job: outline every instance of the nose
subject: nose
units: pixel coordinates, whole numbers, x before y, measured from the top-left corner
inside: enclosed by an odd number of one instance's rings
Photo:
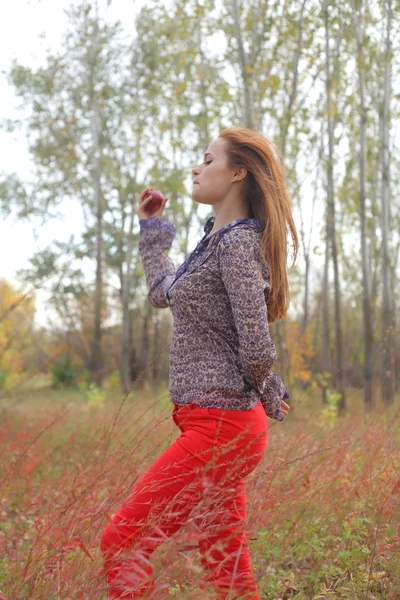
[[[199,172],[198,167],[196,167],[192,169],[192,173],[193,175],[197,175]]]

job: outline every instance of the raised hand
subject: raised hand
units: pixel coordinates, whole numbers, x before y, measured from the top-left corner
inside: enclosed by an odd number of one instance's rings
[[[163,201],[158,209],[150,213],[146,208],[149,204],[152,198],[150,191],[156,189],[153,187],[147,187],[142,193],[139,199],[139,207],[137,211],[138,216],[140,220],[145,219],[156,216],[161,218],[165,208],[166,203],[169,199],[168,197],[164,197],[161,192],[159,192],[163,197]]]

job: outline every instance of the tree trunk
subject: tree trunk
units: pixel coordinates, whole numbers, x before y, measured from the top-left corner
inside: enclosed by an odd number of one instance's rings
[[[140,362],[141,366],[140,371],[140,377],[147,381],[149,380],[148,373],[144,374],[149,365],[150,355],[150,342],[149,329],[151,314],[151,309],[150,304],[146,301],[145,308],[145,312],[144,316],[142,333],[141,354],[141,358]]]
[[[301,331],[303,334],[306,330],[308,325],[309,313],[308,307],[309,303],[309,283],[311,262],[310,259],[310,247],[312,236],[312,231],[314,211],[318,190],[317,181],[315,181],[315,190],[312,205],[311,220],[308,243],[306,246],[304,229],[304,225],[301,207],[300,205],[301,223],[301,238],[303,247],[305,262],[304,290],[303,311],[303,317],[301,325]]]
[[[242,80],[244,97],[243,116],[244,124],[246,128],[254,129],[254,117],[253,119],[254,109],[253,96],[251,84],[251,73],[248,68],[249,67],[243,42],[240,20],[239,10],[237,0],[232,0],[234,32],[235,37],[238,47],[238,56]]]
[[[130,323],[129,298],[129,273],[124,273],[124,283],[122,289],[122,320],[121,343],[121,387],[123,392],[127,394],[130,389],[132,384],[131,375],[131,346]]]
[[[101,137],[102,123],[99,105],[97,100],[95,87],[96,81],[95,77],[96,71],[96,43],[94,43],[94,50],[88,59],[89,91],[91,106],[91,129],[93,145],[93,161],[91,169],[91,175],[93,187],[95,195],[96,215],[96,275],[94,309],[94,331],[91,356],[91,377],[94,382],[100,385],[103,375],[102,330],[101,316],[103,301],[103,198],[101,186],[102,160],[102,144]],[[98,20],[96,20],[94,25],[96,29],[95,33],[97,42],[98,30]]]
[[[381,390],[383,404],[388,406],[394,402],[395,392],[395,365],[393,328],[394,324],[393,305],[389,280],[390,276],[390,264],[388,242],[390,226],[390,204],[389,135],[390,119],[389,110],[390,102],[391,46],[392,7],[391,0],[387,0],[386,4],[387,10],[387,20],[383,91],[381,114],[382,123],[381,132],[381,162],[382,168],[381,191],[381,220],[382,242],[382,281],[383,285],[382,294],[381,340],[382,354]]]
[[[360,136],[359,159],[359,175],[360,183],[359,196],[361,247],[362,280],[363,300],[364,344],[364,405],[366,410],[369,411],[374,407],[374,400],[372,392],[373,380],[373,334],[371,316],[371,307],[369,277],[366,237],[366,144],[367,109],[365,98],[365,73],[363,49],[363,34],[360,25],[361,1],[359,7],[360,12],[358,15],[355,6],[355,1],[352,0],[352,19],[357,45],[358,80],[359,84],[360,108]]]
[[[330,348],[329,312],[329,297],[328,293],[329,287],[329,243],[328,234],[327,232],[326,239],[324,271],[322,297],[322,329],[323,333],[322,346],[322,358],[323,370],[324,374],[331,373]],[[323,399],[323,404],[327,404],[327,388],[330,382],[326,380],[326,374],[324,380],[323,393],[322,401]]]
[[[94,334],[92,352],[91,370],[93,379],[96,383],[100,384],[102,377],[103,362],[102,349],[102,332],[101,315],[103,290],[102,273],[103,243],[103,234],[102,230],[103,222],[103,206],[100,182],[100,169],[101,155],[98,151],[97,166],[93,171],[93,182],[95,191],[96,211],[96,271],[94,319]],[[96,109],[93,121],[98,121],[97,116],[97,111]],[[95,131],[96,125],[93,126]]]
[[[140,374],[140,366],[138,357],[139,353],[137,347],[137,343],[135,346],[133,334],[135,321],[136,312],[131,309],[129,311],[129,330],[130,342],[129,340],[130,348],[130,363],[129,361],[130,369],[130,378],[133,383],[135,383]]]
[[[341,299],[339,275],[336,233],[335,206],[333,171],[334,154],[333,150],[334,138],[333,123],[332,90],[332,79],[330,63],[329,26],[329,21],[328,8],[329,0],[325,0],[324,9],[325,35],[326,63],[325,61],[326,80],[328,143],[327,184],[328,187],[327,200],[327,221],[328,243],[330,246],[334,271],[334,303],[335,325],[336,367],[335,379],[336,383],[336,388],[340,395],[338,406],[339,415],[343,413],[346,407],[343,365],[342,317],[341,312]]]
[[[131,371],[131,341],[130,326],[129,295],[131,287],[131,280],[133,248],[133,225],[135,212],[134,207],[134,187],[132,194],[130,205],[131,215],[129,225],[129,229],[125,259],[125,271],[122,272],[122,320],[121,343],[121,386],[124,393],[128,393],[132,386]]]
[[[152,367],[152,371],[153,381],[157,384],[159,383],[160,375],[160,357],[156,357],[157,351],[160,345],[160,316],[156,313],[154,320],[154,333],[153,356],[154,358]]]

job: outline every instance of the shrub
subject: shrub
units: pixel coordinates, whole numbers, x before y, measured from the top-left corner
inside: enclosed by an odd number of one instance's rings
[[[52,386],[53,388],[61,386],[64,387],[69,387],[76,384],[80,371],[78,366],[72,363],[70,355],[64,355],[51,367],[52,375]]]

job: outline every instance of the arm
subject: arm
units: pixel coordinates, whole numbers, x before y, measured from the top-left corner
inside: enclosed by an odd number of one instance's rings
[[[148,299],[151,304],[158,308],[165,308],[169,306],[168,300],[166,296],[166,291],[175,279],[176,271],[173,261],[169,257],[164,251],[170,249],[172,243],[176,233],[175,225],[160,217],[150,217],[148,218],[139,220],[140,228],[140,238],[138,247],[144,267],[148,291]]]
[[[260,249],[253,231],[245,229],[234,229],[222,238],[218,246],[221,277],[227,291],[239,340],[239,353],[243,367],[244,380],[260,394],[260,399],[267,415],[278,420],[283,420],[283,416],[279,410],[282,400],[289,397],[288,393],[279,375],[270,370],[276,358],[276,349],[269,332],[266,298],[270,288],[269,280],[263,277],[261,266],[259,262]]]

